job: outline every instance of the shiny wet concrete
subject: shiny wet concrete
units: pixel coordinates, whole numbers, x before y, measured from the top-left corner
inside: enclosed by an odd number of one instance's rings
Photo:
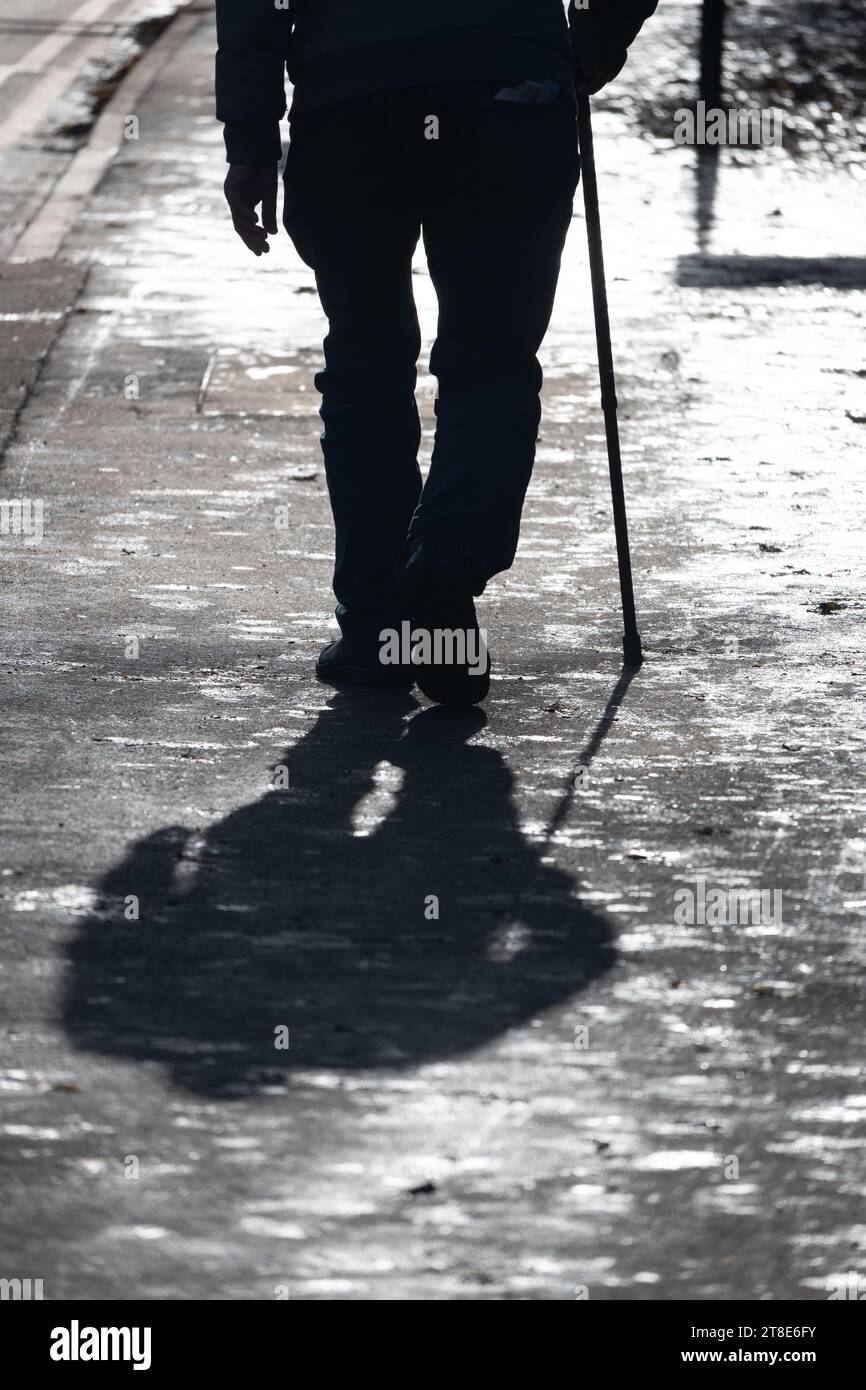
[[[44,544],[0,543],[5,601],[3,1060],[4,1274],[44,1278],[46,1298],[435,1299],[826,1299],[830,1279],[864,1267],[863,915],[866,904],[863,750],[863,290],[835,273],[863,253],[857,163],[794,150],[726,153],[710,170],[659,132],[694,10],[675,5],[596,114],[638,599],[647,660],[635,677],[621,674],[615,569],[580,212],[575,219],[546,355],[546,413],[518,563],[483,600],[497,677],[484,714],[447,715],[408,695],[335,694],[312,679],[312,659],[328,633],[330,537],[312,380],[322,328],[309,274],[281,241],[265,264],[248,260],[221,212],[219,139],[209,120],[211,41],[206,19],[145,100],[140,144],[124,150],[64,248],[65,260],[90,270],[4,461],[4,494],[45,500]],[[781,893],[781,915],[682,921],[683,888],[750,889]],[[717,264],[758,258],[828,264],[821,276],[756,277]],[[428,339],[434,324],[431,290],[419,264],[418,295]],[[421,378],[428,450],[432,392]]]

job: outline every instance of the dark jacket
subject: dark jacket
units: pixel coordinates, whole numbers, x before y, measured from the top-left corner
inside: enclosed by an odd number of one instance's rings
[[[287,67],[294,89],[293,113],[314,109],[371,91],[434,82],[483,79],[572,81],[574,54],[608,69],[624,63],[628,46],[659,0],[590,0],[589,9],[570,9],[567,23],[563,0],[216,0],[218,39],[216,75],[217,117],[226,124],[227,157],[234,162],[265,164],[279,160],[281,152],[279,121],[286,111],[285,72]]]

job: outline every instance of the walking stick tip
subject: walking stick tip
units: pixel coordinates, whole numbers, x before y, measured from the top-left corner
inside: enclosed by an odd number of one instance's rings
[[[638,632],[631,634],[625,634],[623,638],[623,646],[625,666],[636,668],[643,664],[643,654],[641,640]]]

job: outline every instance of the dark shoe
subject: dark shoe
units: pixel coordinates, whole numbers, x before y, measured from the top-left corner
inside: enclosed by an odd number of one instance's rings
[[[425,651],[415,638],[419,632],[428,636],[427,658],[413,665],[418,686],[428,698],[439,703],[465,706],[478,703],[487,697],[490,684],[490,663],[485,642],[478,625],[472,590],[462,554],[447,544],[421,540],[414,543],[398,565],[396,579],[401,598],[409,614],[414,637],[413,657]],[[462,653],[464,661],[455,661],[454,657]]]
[[[360,649],[349,644],[343,637],[327,645],[320,654],[316,664],[316,674],[320,679],[336,685],[347,684],[410,689],[415,682],[416,676],[414,670],[405,666],[380,664],[378,647]]]

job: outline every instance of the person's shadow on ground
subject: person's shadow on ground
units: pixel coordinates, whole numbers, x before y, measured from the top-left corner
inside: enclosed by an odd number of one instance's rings
[[[174,1082],[200,1093],[246,1094],[300,1069],[356,1070],[411,1067],[476,1049],[575,993],[611,966],[615,954],[604,921],[580,903],[569,875],[545,862],[519,829],[512,797],[512,776],[500,753],[486,745],[466,742],[485,725],[482,712],[419,708],[402,692],[334,694],[310,731],[284,757],[291,779],[194,838],[182,828],[167,827],[139,843],[100,883],[101,903],[71,945],[71,969],[64,1004],[64,1023],[75,1046],[110,1056],[164,1064]],[[124,920],[124,903],[133,894],[140,899],[140,920]]]

